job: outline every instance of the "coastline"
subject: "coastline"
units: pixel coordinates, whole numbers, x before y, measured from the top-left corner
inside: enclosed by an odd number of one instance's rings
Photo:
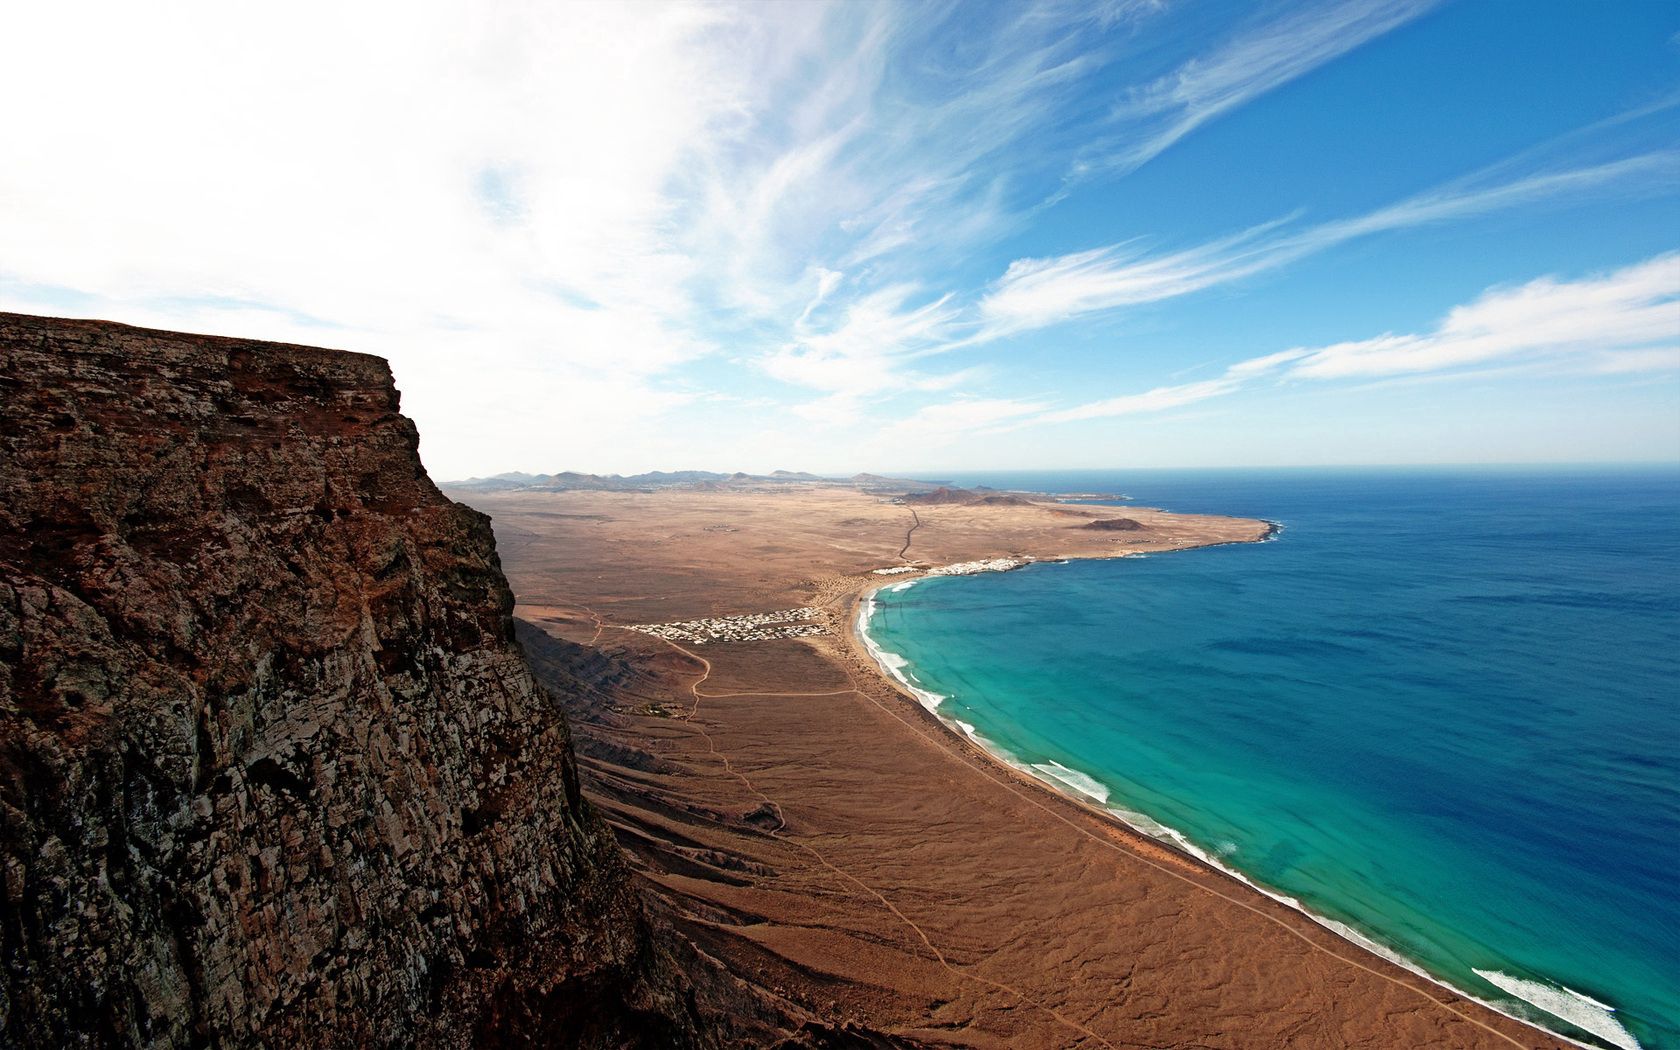
[[[586,795],[607,813],[666,907],[689,917],[705,950],[751,972],[766,973],[820,1015],[843,1017],[935,1045],[1214,1045],[1557,1047],[1572,1045],[1372,954],[1228,873],[1000,760],[906,692],[855,637],[855,618],[869,596],[936,568],[988,562],[1001,567],[1135,556],[1276,537],[1276,522],[1126,506],[1138,529],[1083,528],[1114,509],[1039,502],[908,507],[835,485],[782,490],[472,495],[474,505],[492,514],[522,616],[531,630],[584,648],[571,658],[599,692],[571,707]],[[698,651],[625,628],[797,608],[820,608],[823,631],[795,640],[709,640]]]
[[[1071,777],[1062,777],[1028,763],[980,734],[974,727],[939,711],[946,697],[923,688],[904,670],[912,666],[906,657],[881,647],[869,634],[868,623],[876,610],[875,595],[883,591],[900,591],[934,575],[977,575],[973,572],[929,573],[906,580],[889,578],[866,582],[853,593],[842,621],[844,642],[896,695],[910,702],[942,730],[942,742],[961,754],[975,754],[1023,786],[1045,792],[1096,821],[1121,829],[1140,840],[1132,845],[1138,857],[1146,863],[1155,863],[1142,844],[1160,849],[1213,878],[1227,880],[1307,920],[1349,947],[1366,954],[1379,966],[1386,965],[1529,1028],[1543,1036],[1588,1050],[1597,1048],[1512,1011],[1509,1005],[1487,1000],[1454,985],[1388,945],[1346,923],[1317,914],[1301,900],[1267,886],[1216,859],[1177,830],[1144,814],[1108,804],[1106,787],[1078,770],[1062,767]],[[1222,546],[1275,541],[1284,524],[1267,520],[1268,530],[1257,539],[1188,544],[1170,549],[1034,560],[991,571],[1011,571],[1035,564],[1065,564],[1072,561],[1110,560]],[[1343,956],[1346,960],[1412,989],[1446,1009],[1460,1012],[1399,976]],[[1593,1032],[1611,1045],[1630,1050],[1643,1050],[1623,1028],[1626,1043],[1611,1035]],[[1602,1009],[1604,1005],[1561,986],[1561,994],[1579,998]],[[1079,788],[1077,777],[1103,789],[1102,796]],[[1551,1012],[1507,989],[1510,995],[1543,1012]],[[1512,983],[1536,983],[1500,974]],[[1504,987],[1485,973],[1478,971],[1492,985]]]

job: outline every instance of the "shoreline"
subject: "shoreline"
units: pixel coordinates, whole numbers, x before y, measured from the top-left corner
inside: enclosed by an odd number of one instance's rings
[[[680,622],[753,610],[820,607],[824,631],[798,644],[740,641],[693,653],[630,631],[622,656],[591,656],[581,676],[604,691],[576,707],[589,744],[585,790],[617,820],[662,904],[695,921],[694,936],[745,972],[767,973],[809,1010],[940,1043],[966,1032],[983,1044],[1050,1050],[1069,1045],[1105,1045],[1107,1032],[1158,1045],[1202,1045],[1214,1031],[1243,1035],[1234,1045],[1557,1047],[1574,1045],[1506,1015],[1388,961],[1173,843],[1151,825],[1044,782],[1041,772],[1102,792],[1073,769],[1018,770],[911,695],[855,636],[860,604],[933,568],[991,568],[1132,556],[1276,538],[1278,522],[1127,506],[1141,530],[1083,529],[1082,522],[1114,516],[1107,509],[1028,502],[906,508],[838,485],[781,491],[474,495],[508,544],[508,572],[528,624],[554,638],[594,647],[607,626]]]
[[[975,572],[926,573],[907,580],[890,577],[865,581],[849,596],[841,633],[847,647],[899,697],[910,702],[942,731],[941,742],[959,753],[972,752],[1019,784],[1043,791],[1102,824],[1123,830],[1208,876],[1233,882],[1305,919],[1343,943],[1432,986],[1480,1006],[1543,1035],[1586,1050],[1597,1050],[1597,1046],[1555,1031],[1502,1005],[1465,991],[1376,939],[1343,922],[1316,914],[1300,900],[1259,883],[1242,872],[1217,861],[1177,830],[1144,814],[1108,805],[1107,800],[1080,790],[1075,784],[1032,768],[961,721],[938,711],[946,697],[915,685],[898,671],[911,666],[907,659],[876,644],[866,627],[875,610],[874,595],[883,590],[898,591],[936,575],[979,575]],[[1262,518],[1269,529],[1257,539],[1189,544],[1164,550],[1026,560],[998,571],[1014,571],[1031,565],[1110,560],[1242,544],[1274,542],[1285,526]],[[1392,974],[1382,974],[1449,1010],[1460,1011]],[[1627,1044],[1599,1034],[1610,1045],[1643,1050],[1629,1035]],[[1124,849],[1146,863],[1156,863],[1133,843]],[[1131,822],[1123,813],[1138,817],[1164,834]],[[1586,998],[1558,984],[1558,994]],[[1512,992],[1512,996],[1543,1012],[1550,1012]],[[1099,783],[1078,770],[1066,771]]]

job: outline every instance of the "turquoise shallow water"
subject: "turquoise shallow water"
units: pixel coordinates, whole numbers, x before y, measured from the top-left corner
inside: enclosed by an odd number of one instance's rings
[[[1017,572],[925,580],[878,595],[869,633],[926,689],[946,697],[938,709],[1042,774],[1171,827],[1220,862],[1389,947],[1459,988],[1590,1044],[1680,1047],[1680,470],[1594,472],[1226,472],[962,476],[961,483],[1062,491],[1121,490],[1150,506],[1266,517],[1286,526],[1278,541],[1131,559],[1034,566]]]

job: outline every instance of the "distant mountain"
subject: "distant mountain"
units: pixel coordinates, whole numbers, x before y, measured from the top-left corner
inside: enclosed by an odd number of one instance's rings
[[[732,475],[703,471],[688,470],[686,471],[656,471],[633,475],[623,479],[626,483],[656,485],[667,485],[711,481],[727,480]]]
[[[855,487],[871,491],[880,490],[889,490],[895,493],[906,491],[929,491],[948,485],[948,482],[903,479],[869,473],[859,473],[846,480]]]
[[[848,479],[822,476],[806,472],[778,470],[764,476],[737,472],[731,474],[693,470],[676,471],[655,471],[625,476],[616,474],[604,475],[566,471],[550,474],[535,474],[517,471],[444,483],[442,487],[482,492],[511,491],[565,491],[580,490],[644,492],[673,487],[703,487],[709,489],[765,485],[819,483],[849,485],[868,491],[885,490],[895,493],[933,489],[938,483],[888,477],[874,474],[860,474]]]
[[[751,974],[721,974],[670,921],[654,915],[607,821],[583,802],[560,692],[591,688],[569,677],[537,682],[514,635],[513,600],[487,519],[442,497],[424,471],[387,362],[364,354],[0,313],[0,871],[5,871],[0,1047],[391,1046],[805,1046],[810,1015],[748,986]],[[847,1046],[896,1046],[857,1034]]]
[[[522,472],[509,472],[485,478],[476,478],[444,483],[446,487],[479,491],[501,491],[524,490],[554,491],[577,490],[645,491],[660,487],[732,480],[732,475],[702,471],[657,471],[628,476],[589,474],[571,471],[564,471],[552,474],[533,474]]]
[[[983,487],[973,489],[941,486],[929,491],[914,491],[906,493],[901,497],[904,503],[920,505],[1029,505],[1032,501],[1017,495],[1002,493]]]
[[[1077,527],[1090,530],[1101,531],[1143,531],[1148,528],[1134,519],[1121,517],[1115,518],[1094,520]]]

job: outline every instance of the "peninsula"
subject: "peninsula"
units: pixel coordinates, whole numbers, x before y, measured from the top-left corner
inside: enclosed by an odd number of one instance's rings
[[[852,628],[868,592],[918,576],[1010,570],[1038,560],[1125,555],[1264,539],[1268,523],[1126,507],[1136,529],[1088,529],[1113,509],[879,479],[778,475],[563,485],[493,480],[448,496],[428,479],[386,363],[362,354],[0,313],[0,845],[0,1042],[21,1047],[267,1045],[681,1047],[1559,1046],[1554,1040],[1387,963],[1246,886],[990,759],[883,678]]]
[[[491,516],[526,646],[538,673],[590,681],[569,705],[586,794],[605,815],[666,914],[736,972],[751,973],[833,1021],[920,1044],[1023,1047],[1230,1046],[1559,1046],[1558,1040],[1466,999],[1348,941],[1237,880],[997,761],[948,727],[878,667],[854,628],[870,592],[925,574],[1005,570],[1036,561],[1123,556],[1267,539],[1275,526],[1251,519],[1172,514],[1158,509],[1067,504],[1050,496],[806,477],[797,482],[744,476],[628,492],[599,486],[546,490],[514,484],[445,491]]]

